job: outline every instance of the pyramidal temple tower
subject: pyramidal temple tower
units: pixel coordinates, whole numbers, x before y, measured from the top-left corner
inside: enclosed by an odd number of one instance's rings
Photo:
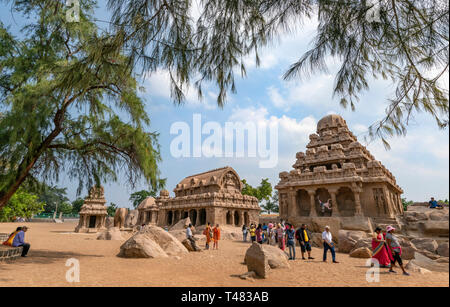
[[[381,162],[376,160],[366,148],[358,142],[356,137],[348,128],[346,122],[340,115],[328,115],[319,121],[317,127],[317,133],[310,135],[310,141],[305,152],[298,152],[292,171],[279,173],[280,181],[276,187],[279,191],[280,205],[280,217],[293,223],[307,222],[306,217],[332,217],[347,218],[351,217],[389,219],[403,213],[401,198],[402,190],[397,184],[394,176]],[[324,202],[331,199],[332,210],[321,211],[319,200]]]

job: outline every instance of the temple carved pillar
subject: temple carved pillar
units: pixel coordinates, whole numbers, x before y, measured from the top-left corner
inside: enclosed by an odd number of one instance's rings
[[[384,197],[386,201],[387,208],[386,213],[391,217],[395,216],[395,214],[393,210],[393,206],[391,197],[390,196],[389,190],[385,187],[383,189]]]
[[[310,197],[310,216],[312,217],[316,217],[317,215],[315,204],[315,190],[307,190],[308,193]]]
[[[292,218],[296,217],[297,215],[297,209],[296,194],[297,194],[296,190],[293,189],[288,193],[289,197],[289,205],[288,216]]]
[[[332,215],[333,217],[337,217],[340,216],[337,200],[337,198],[336,198],[338,190],[336,189],[329,189],[328,192],[330,193],[332,204]]]
[[[360,192],[359,190],[355,190],[354,192],[355,204],[355,216],[363,216],[362,211],[360,197]]]

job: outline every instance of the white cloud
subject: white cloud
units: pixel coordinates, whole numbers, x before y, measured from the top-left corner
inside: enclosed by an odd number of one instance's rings
[[[146,93],[151,97],[158,97],[163,98],[167,100],[171,100],[170,73],[166,70],[159,70],[144,78],[144,86]],[[184,89],[185,98],[186,102],[185,106],[189,108],[203,108],[209,110],[217,108],[215,101],[216,97],[215,93],[205,88],[206,96],[205,94],[202,100],[199,99],[195,89],[191,87]]]

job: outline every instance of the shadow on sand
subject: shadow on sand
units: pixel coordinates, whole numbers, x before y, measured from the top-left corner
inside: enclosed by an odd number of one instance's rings
[[[97,255],[91,255],[81,254],[74,252],[49,251],[47,250],[31,250],[27,257],[17,259],[15,263],[18,264],[50,264],[58,261],[65,260],[71,258],[96,257],[102,258],[105,256]]]

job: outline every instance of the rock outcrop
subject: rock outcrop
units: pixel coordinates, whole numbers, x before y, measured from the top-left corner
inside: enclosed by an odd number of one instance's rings
[[[263,278],[267,278],[270,269],[283,268],[289,267],[288,261],[288,257],[283,251],[278,248],[272,246],[266,245],[262,245],[257,243],[253,243],[247,250],[246,252],[244,261],[246,264],[249,272],[254,271],[259,277]]]
[[[369,248],[363,247],[362,247],[357,249],[356,249],[352,251],[351,252],[349,256],[355,258],[371,258],[372,256],[372,252]]]
[[[438,247],[438,243],[434,240],[429,238],[417,238],[410,241],[413,243],[417,249],[422,250],[426,250],[432,253],[436,253]]]
[[[152,258],[183,255],[189,253],[185,246],[177,239],[168,232],[161,228],[156,226],[148,225],[136,233],[121,246],[119,256],[133,258]]]
[[[151,225],[147,225],[140,233],[144,234],[149,238],[157,243],[169,256],[173,256],[188,253],[187,249],[183,245],[180,241],[168,232],[163,229],[163,228]]]
[[[348,253],[352,251],[358,241],[364,238],[366,238],[366,233],[361,231],[355,231],[339,230],[338,245],[338,251],[342,253]]]
[[[449,272],[449,267],[448,263],[441,263],[433,260],[421,254],[416,252],[415,255],[414,259],[409,262],[411,262],[416,265],[431,271],[442,272]]]
[[[190,223],[191,225],[191,221],[189,217],[186,218],[179,221],[174,225],[171,227],[170,227],[169,231],[181,230],[185,230]]]
[[[162,248],[158,244],[143,233],[137,233],[132,237],[125,242],[120,248],[120,252],[118,256],[126,258],[167,258],[168,256]]]
[[[449,242],[445,242],[440,244],[439,245],[437,249],[437,254],[443,257],[449,257]]]

